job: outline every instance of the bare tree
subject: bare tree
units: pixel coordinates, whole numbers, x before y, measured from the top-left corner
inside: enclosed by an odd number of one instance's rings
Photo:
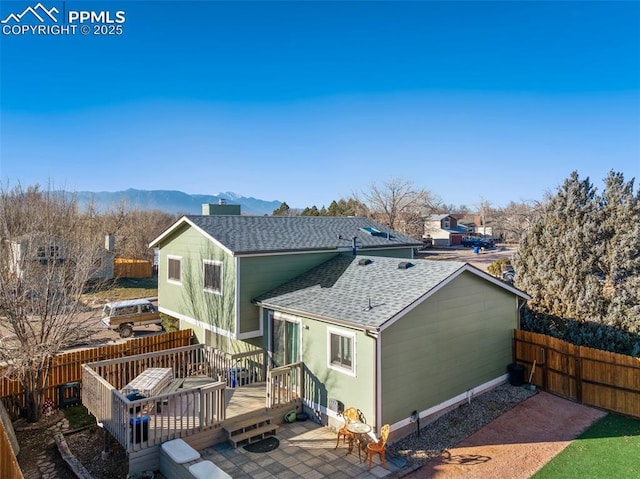
[[[361,193],[373,217],[380,217],[381,221],[391,228],[395,229],[397,225],[398,220],[404,215],[408,216],[417,214],[424,215],[431,212],[435,203],[435,199],[431,192],[425,189],[415,188],[412,182],[408,180],[400,178],[393,178],[380,184],[374,182],[370,184],[369,189]]]
[[[512,201],[505,207],[497,209],[492,209],[490,213],[493,224],[493,230],[494,236],[498,236],[504,239],[504,241],[518,243],[531,226],[534,220],[540,216],[542,207],[540,203],[526,202],[517,203]]]
[[[33,423],[40,418],[52,359],[58,353],[77,342],[86,340],[95,329],[95,321],[79,321],[78,317],[83,308],[79,300],[85,287],[100,264],[104,250],[100,242],[102,235],[93,230],[93,225],[79,214],[75,198],[52,190],[42,191],[38,186],[25,189],[19,186],[10,190],[0,186],[0,321],[2,374],[21,383],[25,397],[23,414]]]
[[[114,235],[116,254],[120,257],[153,261],[153,252],[148,246],[150,242],[164,231],[178,218],[174,215],[157,210],[141,210],[137,208],[132,208],[125,202],[119,202],[109,211],[103,215],[103,230]]]

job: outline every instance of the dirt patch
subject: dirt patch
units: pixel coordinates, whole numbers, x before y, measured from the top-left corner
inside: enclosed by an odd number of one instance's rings
[[[405,478],[412,479],[436,478],[441,479],[473,478],[512,479],[527,479],[567,446],[576,437],[598,419],[604,416],[605,412],[565,400],[544,392],[541,392],[526,400],[456,446],[446,451]]]
[[[71,451],[90,473],[94,479],[107,479],[126,478],[128,471],[128,459],[126,453],[119,443],[109,434],[107,434],[107,456],[103,459],[102,454],[105,439],[103,431],[95,425],[82,431],[65,435],[65,439]]]
[[[32,425],[20,420],[14,424],[16,431],[16,436],[20,445],[20,452],[17,458],[25,479],[53,478],[58,479],[75,479],[75,475],[71,472],[62,458],[55,443],[54,434],[63,428],[64,414],[58,412]],[[94,479],[122,479],[126,478],[128,467],[128,462],[126,454],[122,448],[112,437],[108,435],[109,454],[106,460],[101,455],[104,444],[104,437],[102,431],[95,425],[76,432],[68,432],[63,435],[71,451],[91,474]]]

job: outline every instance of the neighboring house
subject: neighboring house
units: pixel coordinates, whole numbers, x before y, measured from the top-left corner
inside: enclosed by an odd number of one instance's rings
[[[194,215],[184,216],[151,243],[150,247],[159,248],[158,269],[159,310],[179,319],[181,327],[193,328],[200,342],[233,352],[247,350],[251,346],[267,349],[269,343],[265,326],[253,299],[344,252],[359,254],[394,256],[399,258],[412,259],[413,250],[422,244],[412,238],[394,231],[366,218],[340,217],[243,216],[236,214],[221,214],[220,206],[234,205],[218,205],[215,215]],[[210,211],[209,205],[204,205],[203,211]]]
[[[55,264],[62,264],[67,260],[68,246],[62,239],[54,238],[45,238],[41,235],[25,235],[13,241],[6,242],[10,256],[9,266],[12,272],[18,275],[22,274],[24,261],[30,256],[33,261],[41,263],[42,265],[54,263]],[[99,252],[98,257],[94,264],[94,269],[91,275],[91,279],[112,279],[114,276],[114,263],[115,255],[113,245],[113,235],[105,235],[105,248]]]
[[[265,322],[274,331],[283,331],[269,346],[277,363],[303,361],[307,378],[305,404],[329,423],[337,419],[336,405],[357,406],[378,430],[382,424],[390,423],[393,431],[412,429],[411,416],[414,411],[425,417],[465,400],[504,381],[508,363],[512,363],[512,337],[519,324],[519,309],[530,296],[466,263],[341,255],[322,264],[293,280],[257,298],[256,303],[262,308]]]
[[[462,240],[470,231],[467,227],[459,223],[455,216],[447,214],[442,214],[438,215],[432,215],[424,217],[424,236],[431,238],[434,246],[451,246],[460,245]]]
[[[484,216],[480,215],[462,215],[458,219],[458,225],[466,227],[470,234],[472,234],[484,237],[493,237],[493,227],[485,220]]]

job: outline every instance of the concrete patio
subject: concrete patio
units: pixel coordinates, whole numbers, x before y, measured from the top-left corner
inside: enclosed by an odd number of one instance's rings
[[[357,447],[349,455],[347,445],[341,445],[335,450],[337,436],[335,432],[308,419],[307,421],[282,424],[277,434],[280,444],[275,450],[263,453],[248,452],[242,447],[235,449],[226,443],[213,446],[200,451],[202,458],[213,462],[235,479],[291,479],[304,477],[306,479],[321,479],[325,478],[338,479],[356,478],[361,479],[383,478],[394,479],[410,472],[411,468],[405,466],[405,459],[387,456],[387,469],[383,468],[377,455],[374,458],[373,466],[369,472],[365,452],[361,453],[363,462],[359,461]]]

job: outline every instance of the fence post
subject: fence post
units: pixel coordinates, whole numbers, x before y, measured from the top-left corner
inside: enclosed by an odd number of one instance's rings
[[[548,389],[548,372],[546,364],[546,349],[543,347],[540,348],[542,356],[541,362],[542,370],[542,389],[545,391],[549,390]]]
[[[580,349],[578,349],[578,353],[575,357],[575,363],[576,385],[576,401],[580,404],[582,404],[582,385],[581,370]]]

